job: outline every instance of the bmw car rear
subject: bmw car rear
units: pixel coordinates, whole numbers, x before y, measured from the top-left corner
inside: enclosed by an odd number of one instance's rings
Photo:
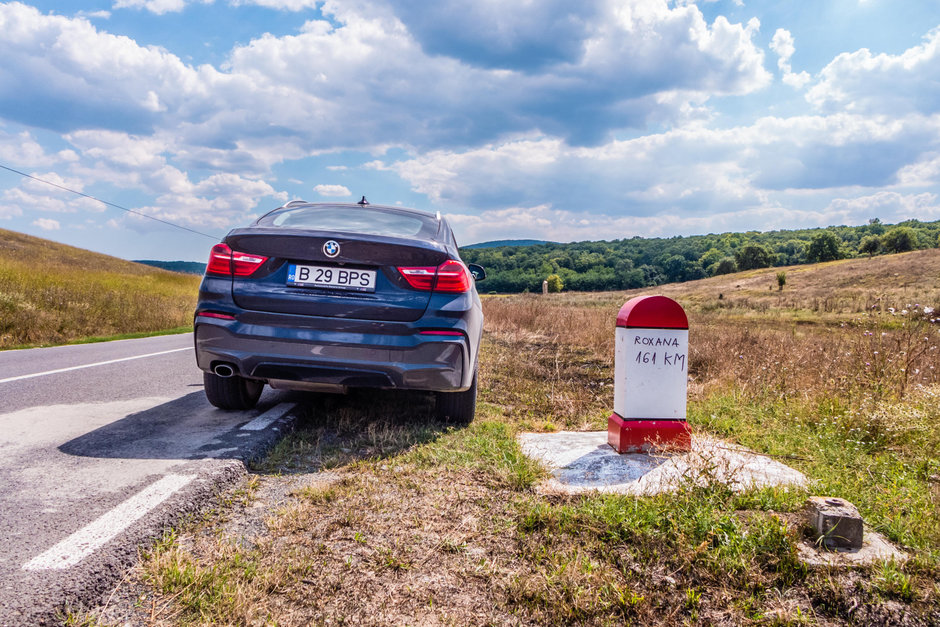
[[[211,252],[195,315],[195,342],[197,365],[204,371],[205,391],[211,403],[223,409],[247,409],[256,403],[264,384],[280,389],[338,391],[355,387],[437,391],[438,414],[460,422],[472,419],[475,404],[477,359],[483,319],[474,279],[483,277],[482,268],[469,269],[459,258],[454,237],[445,219],[410,209],[364,205],[315,204],[295,201],[267,214],[248,227],[233,230]]]

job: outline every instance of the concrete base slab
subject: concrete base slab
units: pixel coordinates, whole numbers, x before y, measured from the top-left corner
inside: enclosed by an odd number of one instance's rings
[[[789,485],[804,486],[808,481],[801,473],[768,457],[760,455],[738,446],[705,436],[693,436],[691,452],[619,454],[607,443],[607,431],[591,432],[526,433],[517,436],[524,454],[540,461],[550,468],[553,477],[539,486],[542,492],[575,494],[590,492],[647,495],[676,490],[682,486],[722,482],[738,492],[748,488]]]
[[[868,565],[881,561],[891,561],[902,562],[908,560],[908,555],[894,547],[884,536],[877,532],[866,529],[862,547],[857,549],[830,551],[818,546],[812,540],[806,540],[798,544],[799,557],[801,561],[810,566],[834,566],[839,567]]]

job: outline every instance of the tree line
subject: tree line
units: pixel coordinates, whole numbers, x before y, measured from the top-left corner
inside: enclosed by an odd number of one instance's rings
[[[487,280],[479,288],[484,292],[511,293],[541,290],[543,280],[551,280],[552,288],[579,291],[600,291],[638,288],[697,279],[751,269],[821,262],[854,257],[895,253],[940,246],[940,221],[926,222],[911,220],[893,225],[884,224],[875,217],[865,225],[764,232],[729,233],[667,238],[633,238],[609,241],[546,244],[460,249],[464,262],[483,265],[487,272]]]

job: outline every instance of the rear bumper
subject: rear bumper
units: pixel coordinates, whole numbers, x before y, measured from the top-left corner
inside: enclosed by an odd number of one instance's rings
[[[218,363],[231,364],[240,376],[267,381],[276,380],[283,387],[291,382],[363,387],[439,391],[457,391],[469,388],[472,376],[467,340],[462,336],[423,335],[411,328],[394,328],[395,333],[369,333],[247,324],[234,320],[220,320],[197,317],[195,327],[195,349],[198,368],[209,372]]]

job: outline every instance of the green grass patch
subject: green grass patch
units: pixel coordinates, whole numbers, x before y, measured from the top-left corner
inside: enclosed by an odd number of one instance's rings
[[[894,541],[929,556],[934,565],[940,564],[940,517],[936,516],[937,499],[936,474],[940,464],[940,434],[935,426],[940,418],[936,389],[924,388],[902,401],[857,402],[851,404],[840,398],[822,398],[809,403],[801,401],[749,401],[730,394],[720,394],[690,405],[690,420],[698,426],[734,440],[759,452],[773,456],[806,474],[812,480],[814,493],[844,498],[856,505],[868,524]]]
[[[478,418],[467,427],[456,427],[438,422],[433,418],[433,403],[428,395],[390,392],[363,392],[346,396],[322,395],[304,408],[298,428],[277,443],[264,459],[253,463],[254,470],[268,473],[318,469],[333,469],[364,463],[405,465],[423,469],[440,467],[455,470],[472,470],[487,474],[515,489],[526,489],[545,474],[540,465],[524,455],[515,439],[515,428],[497,419],[497,410],[484,404],[478,406]]]
[[[144,579],[161,593],[172,594],[179,610],[190,620],[197,623],[208,624],[242,615],[245,610],[242,589],[251,586],[259,579],[267,579],[261,584],[274,591],[277,585],[271,576],[273,572],[260,566],[262,552],[257,549],[246,549],[230,544],[220,544],[212,564],[200,564],[186,551],[181,549],[176,534],[169,533],[145,556],[150,565]]]
[[[641,621],[663,603],[675,604],[667,597],[686,597],[680,607],[687,620],[695,620],[703,606],[701,589],[707,589],[713,598],[719,592],[729,600],[762,599],[774,590],[803,582],[808,572],[797,558],[796,545],[799,536],[776,514],[768,512],[739,512],[740,499],[756,501],[755,495],[736,496],[721,485],[704,487],[689,487],[676,493],[644,498],[616,496],[586,497],[559,504],[537,499],[522,500],[518,506],[518,528],[527,561],[538,565],[536,579],[522,587],[515,600],[535,615],[577,621],[594,621],[603,617],[629,621]],[[602,582],[593,578],[593,572],[605,573]]]
[[[538,480],[545,476],[545,471],[538,463],[524,455],[515,439],[515,431],[506,423],[487,420],[480,417],[465,429],[451,430],[432,442],[413,449],[398,459],[403,463],[410,463],[422,468],[468,469],[489,474],[514,489],[521,490],[529,488]]]

